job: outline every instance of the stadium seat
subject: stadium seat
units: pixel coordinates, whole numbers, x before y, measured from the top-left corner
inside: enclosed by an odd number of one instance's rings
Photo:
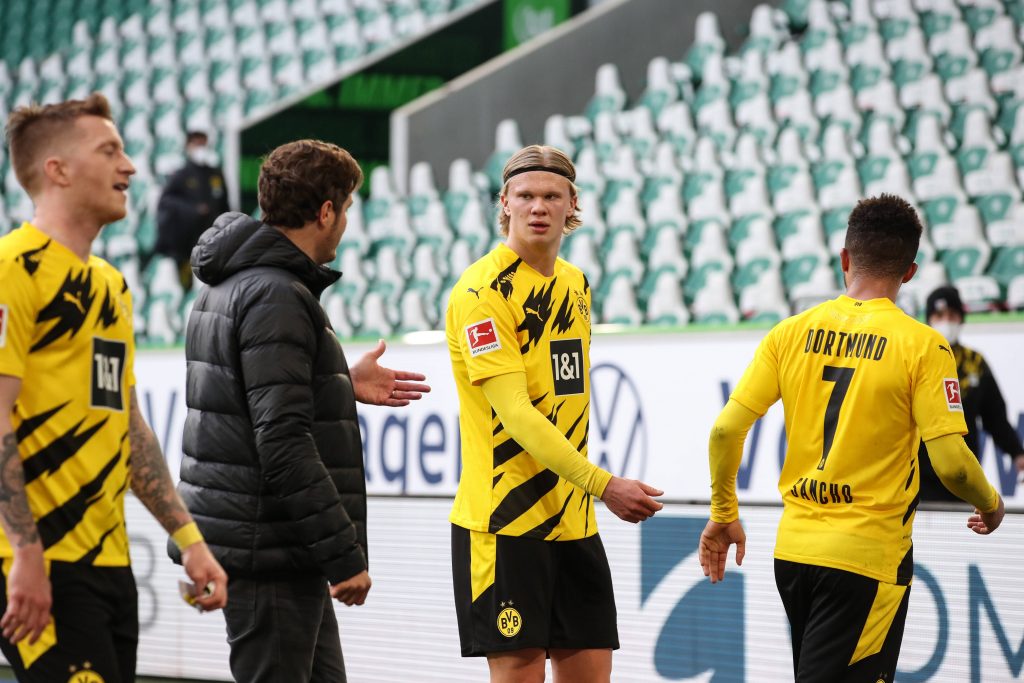
[[[627,99],[626,94],[620,83],[618,68],[614,63],[607,63],[601,65],[597,70],[595,76],[595,87],[594,94],[586,105],[585,114],[593,123],[596,119],[598,114],[602,112],[617,112],[623,109]]]
[[[646,177],[642,197],[645,205],[649,205],[655,198],[663,185],[670,185],[677,189],[681,200],[683,175],[674,146],[667,140],[661,140],[656,144],[651,158],[642,166]]]
[[[1007,288],[1014,279],[1024,276],[1024,243],[1012,246],[1008,246],[997,249],[991,265],[987,274],[991,277],[1003,288]]]
[[[639,104],[648,109],[653,118],[657,118],[668,104],[677,100],[680,94],[675,81],[672,77],[670,64],[667,58],[660,56],[652,59],[648,64],[646,82],[644,90],[640,97]]]
[[[156,299],[145,308],[145,335],[146,341],[152,344],[171,345],[178,342],[181,323],[178,319],[176,310],[171,308],[169,302],[164,299]]]
[[[613,234],[618,231],[626,230],[632,233],[638,242],[642,243],[645,239],[648,231],[647,224],[641,205],[638,188],[628,187],[623,187],[617,194],[616,198],[609,206],[606,212],[606,220],[609,231]]]
[[[689,156],[697,137],[689,106],[685,101],[676,101],[668,104],[662,109],[656,121],[657,128],[665,140],[671,143],[681,157]]]
[[[695,22],[694,41],[687,52],[686,63],[694,73],[703,73],[703,67],[708,57],[713,54],[722,55],[725,50],[725,41],[721,33],[716,15],[711,12],[702,12],[696,18]]]
[[[639,285],[644,271],[644,266],[640,253],[637,237],[631,230],[620,230],[608,233],[602,253],[605,270],[605,280],[609,285],[614,278],[622,274],[626,275],[634,286]]]
[[[774,269],[768,269],[761,272],[753,283],[740,292],[739,310],[743,319],[756,322],[768,322],[775,323],[790,315],[790,309],[778,270]]]
[[[620,190],[631,190],[637,193],[641,192],[644,182],[644,176],[639,167],[636,154],[631,146],[617,142],[612,148],[608,157],[602,166],[602,170],[607,182],[603,198],[603,204],[609,206],[616,201],[618,194]],[[603,114],[598,120],[603,120]]]
[[[552,146],[561,150],[571,157],[575,156],[575,144],[570,137],[566,129],[566,117],[560,114],[554,114],[545,119],[543,139],[545,145]]]
[[[401,296],[399,307],[399,319],[395,331],[401,333],[433,329],[439,320],[436,311],[431,311],[431,306],[427,303],[434,300],[432,296],[418,288],[412,287],[404,292]]]
[[[671,182],[666,182],[659,185],[654,196],[647,205],[646,212],[648,227],[648,234],[654,234],[662,228],[668,227],[681,234],[685,234],[688,225],[688,221],[684,212],[681,196],[681,187]]]
[[[603,279],[604,267],[599,254],[599,244],[591,233],[575,231],[566,240],[566,253],[568,261],[581,269],[586,276],[592,288],[596,289],[600,287]]]
[[[498,123],[495,134],[495,148],[485,165],[485,172],[490,182],[491,191],[496,192],[502,187],[502,171],[505,164],[514,152],[523,146],[518,124],[515,120],[506,119]]]
[[[643,319],[643,315],[637,303],[635,289],[635,281],[625,272],[612,272],[608,275],[605,287],[607,291],[601,298],[601,321],[605,323],[635,326],[640,325]]]
[[[672,271],[666,270],[658,273],[647,300],[644,321],[648,324],[658,326],[663,325],[674,326],[685,325],[691,318],[684,302],[678,277]]]
[[[329,319],[336,334],[343,338],[349,338],[353,336],[356,325],[353,320],[350,311],[350,305],[343,294],[336,293],[331,293],[326,296],[324,303],[324,307]]]
[[[694,322],[706,324],[734,324],[740,320],[739,312],[736,306],[727,273],[721,270],[708,270],[704,276],[702,286],[693,295],[692,313]]]
[[[998,283],[994,278],[983,275],[973,275],[957,278],[953,278],[954,284],[960,292],[961,298],[967,311],[971,312],[992,310],[998,308],[998,303],[1003,297]]]
[[[988,202],[979,202],[978,206],[984,218],[986,224],[985,231],[986,238],[993,247],[1003,247],[1024,245],[1024,203],[1020,202],[1013,203],[1000,214],[990,213],[987,217],[984,210]]]
[[[1017,276],[1011,280],[1007,288],[1007,295],[1006,299],[1007,307],[1011,310],[1020,311],[1024,310],[1024,276]]]
[[[826,258],[820,258],[805,280],[793,284],[789,289],[790,298],[794,312],[800,312],[820,303],[838,297],[842,292],[838,279],[832,266]]]
[[[415,289],[422,293],[424,301],[436,301],[438,295],[447,275],[447,265],[445,261],[438,257],[438,253],[432,245],[420,243],[413,251],[410,272],[407,285],[407,290]]]
[[[342,277],[332,288],[344,297],[350,307],[356,307],[361,303],[369,286],[369,281],[364,269],[364,256],[354,249],[349,249],[339,252],[336,268],[342,272]]]
[[[440,196],[436,188],[432,168],[427,162],[416,162],[410,169],[409,174],[407,199],[411,216],[414,220],[425,213],[427,206],[430,202],[439,200]]]
[[[648,274],[660,273],[667,270],[673,272],[677,278],[683,278],[687,275],[689,267],[681,245],[679,232],[672,225],[666,225],[653,232],[650,247],[646,249],[647,257],[647,270]]]
[[[579,215],[583,222],[581,227],[576,229],[576,233],[588,233],[596,245],[602,245],[608,233],[608,229],[603,216],[598,195],[591,191],[585,191],[581,188],[577,200],[577,207]]]
[[[147,283],[148,300],[152,301],[161,300],[165,302],[169,311],[175,311],[179,308],[184,294],[176,262],[172,258],[162,257],[156,259],[147,270],[150,274]]]
[[[955,282],[968,277],[982,275],[987,267],[991,254],[991,249],[985,241],[974,244],[954,247],[940,253],[940,259],[945,267],[949,278]]]
[[[389,337],[394,331],[395,327],[394,316],[388,312],[388,304],[384,294],[379,290],[371,289],[366,295],[362,303],[362,319],[358,331],[360,335],[370,337]]]

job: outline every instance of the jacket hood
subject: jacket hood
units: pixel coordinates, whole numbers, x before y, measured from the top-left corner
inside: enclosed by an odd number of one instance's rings
[[[191,266],[194,274],[201,281],[211,286],[219,284],[238,272],[255,267],[275,267],[294,273],[318,298],[322,291],[339,279],[342,274],[325,266],[318,265],[277,229],[258,221],[243,213],[229,212],[218,217],[212,226],[202,233],[191,254]]]

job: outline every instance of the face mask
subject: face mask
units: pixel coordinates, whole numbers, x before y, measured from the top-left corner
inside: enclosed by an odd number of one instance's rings
[[[958,323],[950,321],[938,321],[932,326],[952,344],[956,344],[958,341],[961,323]]]
[[[197,147],[190,150],[187,155],[189,160],[198,165],[203,166],[214,167],[218,165],[219,157],[215,151],[207,147]]]

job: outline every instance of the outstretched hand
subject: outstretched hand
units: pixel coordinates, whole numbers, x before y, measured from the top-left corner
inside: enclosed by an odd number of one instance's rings
[[[362,357],[350,370],[355,397],[360,403],[393,407],[402,407],[408,405],[410,401],[422,399],[422,394],[430,392],[430,386],[422,383],[426,376],[419,373],[389,369],[378,364],[378,360],[387,348],[384,340],[379,340],[377,346]]]
[[[719,523],[709,520],[699,540],[699,560],[705,576],[709,576],[713,584],[723,580],[725,571],[729,546],[735,543],[736,547],[736,564],[741,566],[745,553],[745,533],[739,519],[727,524]]]

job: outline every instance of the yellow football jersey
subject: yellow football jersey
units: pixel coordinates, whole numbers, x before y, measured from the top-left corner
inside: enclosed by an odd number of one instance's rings
[[[842,296],[781,322],[766,335],[731,398],[760,415],[781,397],[784,406],[787,450],[778,486],[785,506],[776,541],[775,558],[851,571],[889,583],[908,583],[913,571],[911,531],[918,500],[917,456],[919,440],[966,432],[956,368],[949,345],[938,332],[906,315],[888,299],[861,301]]]
[[[550,540],[577,540],[597,533],[592,496],[547,469],[505,433],[479,385],[485,379],[510,372],[525,371],[531,402],[576,446],[581,458],[586,458],[589,417],[590,286],[581,270],[558,258],[552,277],[544,277],[524,262],[503,243],[468,268],[452,289],[446,316],[447,340],[459,399],[463,467],[450,521],[458,526],[477,531]]]
[[[131,298],[124,277],[106,261],[92,255],[86,264],[64,246],[27,223],[0,239],[0,373],[23,380],[12,418],[24,469],[28,501],[48,559],[105,566],[127,566],[129,562],[123,498],[128,485],[130,387],[134,384],[133,368],[134,350]],[[12,557],[12,548],[0,529],[0,557]]]

